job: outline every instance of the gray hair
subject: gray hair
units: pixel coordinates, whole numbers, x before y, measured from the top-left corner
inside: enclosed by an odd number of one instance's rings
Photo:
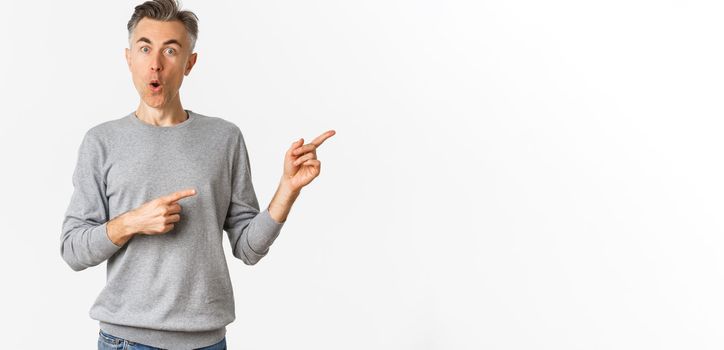
[[[141,19],[146,17],[151,19],[165,21],[172,21],[177,20],[182,22],[190,38],[190,51],[193,51],[198,34],[198,18],[193,12],[186,10],[180,10],[180,3],[176,0],[150,0],[136,6],[133,14],[127,25],[128,30],[129,42],[133,31]]]

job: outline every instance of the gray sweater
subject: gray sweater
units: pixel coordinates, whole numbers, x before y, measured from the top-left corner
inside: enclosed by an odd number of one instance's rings
[[[221,340],[226,334],[226,326],[235,319],[234,297],[222,241],[225,229],[234,256],[248,265],[256,264],[268,251],[284,224],[276,222],[265,208],[261,213],[252,183],[249,159],[241,131],[235,124],[220,118],[206,116],[187,110],[189,118],[180,124],[167,127],[150,125],[138,119],[134,113],[96,125],[87,131],[79,148],[77,162],[72,178],[74,189],[62,226],[60,245],[62,257],[73,270],[80,271],[106,261],[106,284],[89,311],[103,331],[128,340],[161,348],[190,349],[211,345]],[[181,219],[170,232],[158,235],[137,234],[123,246],[117,246],[108,237],[106,227],[109,220],[148,201],[187,188],[196,188],[196,195],[179,200]]]

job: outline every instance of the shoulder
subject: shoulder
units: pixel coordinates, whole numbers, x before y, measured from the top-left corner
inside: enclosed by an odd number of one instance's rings
[[[118,131],[124,127],[124,120],[128,117],[125,116],[101,122],[94,125],[87,129],[83,137],[82,145],[91,145],[102,146],[111,142],[112,139],[120,134]]]
[[[189,112],[194,114],[195,119],[194,123],[213,133],[215,136],[224,136],[232,138],[243,138],[241,130],[238,125],[229,120],[216,116],[211,116],[191,111]]]

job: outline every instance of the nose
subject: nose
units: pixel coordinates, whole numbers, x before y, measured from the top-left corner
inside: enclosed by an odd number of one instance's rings
[[[160,55],[154,55],[151,61],[151,70],[154,71],[159,71],[163,69],[162,61]]]

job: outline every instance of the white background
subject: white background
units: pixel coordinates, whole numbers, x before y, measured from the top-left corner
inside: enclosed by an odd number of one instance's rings
[[[226,236],[224,242],[235,288],[237,319],[227,327],[229,349],[720,349],[724,347],[723,179],[724,8],[718,1],[330,1],[187,1],[183,3],[200,17],[197,65],[180,90],[184,108],[235,122],[246,136],[259,203],[266,205],[276,189],[286,148],[300,136],[307,141],[331,128],[338,132],[318,151],[323,173],[299,197],[280,236],[260,264],[248,266],[231,256]],[[1,128],[0,214],[2,286],[0,310],[3,349],[94,349],[98,328],[87,312],[105,283],[105,264],[74,273],[60,257],[61,224],[72,192],[71,177],[82,135],[92,126],[134,111],[139,101],[122,54],[127,44],[126,24],[137,2],[61,1],[2,1],[0,70]]]

